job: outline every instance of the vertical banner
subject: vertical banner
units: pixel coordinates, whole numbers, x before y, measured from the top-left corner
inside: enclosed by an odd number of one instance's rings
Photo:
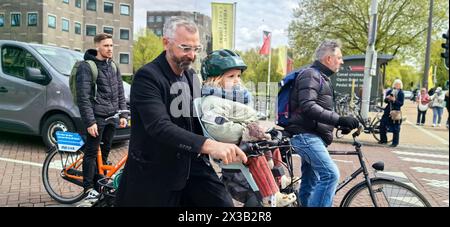
[[[284,77],[287,73],[288,56],[287,55],[287,47],[285,46],[283,46],[278,49],[278,65],[279,65],[276,71]]]
[[[235,27],[235,4],[231,3],[215,3],[211,3],[212,9],[212,32],[213,50],[224,49],[234,49],[235,39],[234,41]]]
[[[433,71],[433,67],[430,67],[428,77],[428,86],[427,90],[429,90],[435,86],[434,84]]]

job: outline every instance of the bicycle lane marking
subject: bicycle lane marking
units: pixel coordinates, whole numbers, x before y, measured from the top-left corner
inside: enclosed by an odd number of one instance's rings
[[[442,138],[443,137],[438,136],[433,133],[429,132],[429,131],[417,126],[409,121],[410,120],[406,120],[406,124],[407,123],[413,127],[424,133],[429,136],[437,140],[441,143],[448,146],[449,145],[449,141]]]
[[[3,161],[8,162],[21,164],[26,165],[28,165],[40,167],[42,168],[43,164],[32,162],[25,161],[12,159],[0,157],[0,161]]]

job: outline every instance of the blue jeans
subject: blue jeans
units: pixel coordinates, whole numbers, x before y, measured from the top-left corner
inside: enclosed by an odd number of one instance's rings
[[[443,107],[434,107],[432,108],[433,110],[433,124],[441,124],[441,120],[443,112]]]
[[[339,176],[339,171],[336,165],[330,156],[322,139],[317,135],[306,133],[294,135],[291,141],[295,151],[302,157],[302,167],[301,165],[302,177],[301,186],[299,196],[302,206],[311,207],[330,207],[332,206],[336,188],[338,184]]]

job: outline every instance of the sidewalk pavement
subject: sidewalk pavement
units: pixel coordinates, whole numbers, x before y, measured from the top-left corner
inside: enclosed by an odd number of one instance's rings
[[[448,118],[448,113],[445,109],[442,118],[441,127],[432,128],[433,113],[431,109],[428,110],[426,116],[426,122],[424,126],[416,126],[417,114],[417,105],[408,99],[402,109],[402,114],[406,119],[401,126],[400,137],[400,142],[398,148],[408,148],[430,150],[449,151],[449,133],[446,127],[446,122]],[[361,142],[368,146],[380,146],[375,139],[372,134],[368,134],[362,133],[358,139]],[[353,143],[353,140],[349,134],[340,139],[335,138],[334,142],[341,143]]]

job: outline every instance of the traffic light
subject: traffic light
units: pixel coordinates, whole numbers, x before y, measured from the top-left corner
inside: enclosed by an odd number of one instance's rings
[[[440,54],[442,55],[441,56],[445,59],[445,63],[448,69],[449,65],[449,33],[448,31],[446,35],[445,33],[441,36],[445,39],[445,43],[442,43],[442,48],[446,49],[445,50],[445,52]]]

